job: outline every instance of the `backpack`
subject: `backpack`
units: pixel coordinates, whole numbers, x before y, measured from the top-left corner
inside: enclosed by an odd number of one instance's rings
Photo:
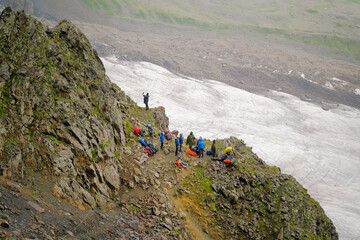
[[[151,153],[155,154],[158,150],[152,142],[148,142],[149,149],[148,149]]]
[[[158,150],[158,149],[153,147],[149,147],[148,150],[150,152],[153,154],[155,154]]]
[[[192,147],[191,150],[192,151],[196,153],[200,152],[199,151],[198,147],[196,146],[194,147]]]
[[[140,128],[137,126],[135,126],[134,130],[134,134],[139,134],[140,132]]]
[[[207,155],[211,155],[212,153],[212,151],[211,150],[207,150],[206,153]]]
[[[145,134],[145,130],[144,129],[140,129],[139,135],[140,134],[142,136],[146,135]]]
[[[148,127],[148,129],[150,136],[155,135],[155,134],[154,130],[150,127]]]
[[[228,163],[227,164],[231,163],[231,161],[233,158],[233,156],[232,155],[228,155],[226,159],[225,158],[224,163]]]

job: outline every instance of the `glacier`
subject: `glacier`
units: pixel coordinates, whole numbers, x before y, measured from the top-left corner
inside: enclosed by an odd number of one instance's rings
[[[340,239],[347,240],[360,239],[360,207],[358,203],[360,198],[360,110],[342,105],[333,105],[327,112],[319,106],[282,92],[270,91],[263,95],[251,93],[211,79],[201,80],[175,74],[159,66],[146,62],[132,62],[119,60],[114,57],[101,58],[110,80],[116,84],[140,106],[144,106],[142,92],[150,94],[149,104],[151,108],[163,105],[170,120],[170,130],[176,129],[183,133],[186,137],[190,131],[194,131],[195,136],[209,139],[224,138],[234,136],[244,140],[246,144],[252,147],[254,152],[268,164],[280,167],[283,173],[292,175],[306,188],[311,196],[318,201],[335,225],[339,234]]]

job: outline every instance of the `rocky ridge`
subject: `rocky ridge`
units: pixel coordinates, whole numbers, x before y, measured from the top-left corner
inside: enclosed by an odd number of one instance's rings
[[[334,225],[321,208],[291,176],[283,175],[278,168],[268,166],[260,159],[241,141],[234,138],[219,141],[218,149],[234,145],[235,160],[232,167],[226,167],[223,163],[211,161],[209,157],[200,160],[182,154],[184,161],[189,162],[190,168],[179,171],[172,160],[174,148],[170,142],[165,144],[165,149],[150,158],[138,142],[138,137],[132,134],[133,126],[145,127],[150,122],[157,133],[168,128],[169,121],[165,114],[165,109],[161,107],[147,111],[139,107],[105,76],[105,70],[98,56],[84,35],[70,22],[62,21],[52,30],[22,12],[15,12],[6,7],[0,18],[0,99],[0,171],[2,187],[1,207],[7,215],[2,216],[2,237],[24,237],[52,239],[64,237],[78,239],[91,238],[120,239],[198,239],[205,238],[220,239],[226,237],[230,239],[338,239]],[[28,217],[28,223],[35,222],[34,229],[20,219]],[[104,228],[96,228],[100,221]],[[151,139],[157,144],[158,139]]]

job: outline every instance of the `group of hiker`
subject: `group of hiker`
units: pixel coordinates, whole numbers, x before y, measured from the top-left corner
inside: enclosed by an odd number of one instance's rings
[[[190,147],[186,150],[189,154],[194,156],[198,156],[198,158],[203,158],[204,156],[205,143],[201,136],[199,138],[195,144],[196,139],[193,133],[194,132],[190,132],[189,136],[187,137],[186,142],[189,146]],[[211,150],[206,151],[206,154],[212,156],[212,160],[216,161],[220,161],[225,163],[230,164],[233,157],[232,147],[228,147],[224,150],[224,154],[219,158],[218,157],[218,153],[216,145],[216,140],[212,140]],[[175,138],[175,143],[176,147],[175,156],[179,155],[178,154],[178,146],[180,146],[180,153],[181,151],[181,147],[183,143],[183,134],[180,134],[180,135],[179,139]],[[184,163],[183,165],[181,159],[179,156],[177,163],[179,167],[182,166],[183,169],[184,165]]]
[[[190,133],[186,139],[186,143],[189,147],[186,152],[194,156],[198,156],[198,158],[203,158],[204,156],[205,143],[201,135],[197,141],[192,131]],[[173,135],[170,131],[166,130],[159,134],[160,138],[160,146],[161,150],[163,150],[165,139],[170,140],[174,137],[175,149],[175,156],[182,152],[185,141],[182,133],[180,133],[179,137],[177,136],[178,132],[173,132]],[[212,156],[212,160],[216,161],[220,161],[226,163],[230,163],[233,158],[232,151],[232,147],[227,147],[225,150],[223,155],[218,159],[218,153],[216,145],[216,140],[213,139],[211,149],[205,153]],[[143,138],[140,138],[139,141],[145,148],[148,154],[152,155],[158,151],[152,142],[144,140]],[[137,125],[134,129],[134,134],[144,137],[145,130],[140,129]],[[147,125],[148,133],[151,138],[156,135],[150,124]],[[181,157],[178,157],[177,164],[181,169],[187,166],[187,164],[181,161]]]
[[[200,158],[204,158],[204,151],[205,145],[204,141],[200,135],[199,139],[195,142],[196,139],[193,133],[191,131],[186,140],[186,144],[190,147],[186,150],[190,155],[197,156]],[[183,134],[181,132],[179,137],[177,137],[177,133],[173,135],[170,131],[166,130],[159,134],[161,146],[159,147],[163,150],[164,143],[165,139],[170,140],[174,137],[175,147],[175,156],[178,156],[179,152],[181,153],[183,148],[184,140]],[[212,147],[211,145],[211,150],[207,151],[207,155],[211,155],[213,160],[218,161],[222,161],[226,163],[230,163],[233,157],[232,152],[232,147],[227,147],[224,152],[221,158],[216,158],[218,157],[216,145],[216,140],[213,140]],[[146,107],[146,110],[150,109],[148,105],[149,99],[149,93],[146,94],[142,93],[144,99],[144,103]],[[147,142],[140,138],[140,142],[145,146],[147,151],[150,156],[154,153],[150,150]],[[140,127],[135,127],[134,132],[137,136],[138,135],[144,136],[145,130],[138,128]],[[188,167],[186,163],[182,162],[181,157],[178,157],[177,164],[180,168]],[[147,125],[150,138],[156,135],[150,124]],[[155,148],[156,152],[157,150],[150,141],[150,147]]]

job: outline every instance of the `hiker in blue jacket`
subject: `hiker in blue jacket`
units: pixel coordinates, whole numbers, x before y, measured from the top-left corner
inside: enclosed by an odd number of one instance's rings
[[[178,154],[178,152],[180,144],[179,140],[176,136],[175,141],[176,148],[175,155],[176,157]]]
[[[180,147],[180,152],[182,152],[182,146],[184,142],[183,135],[181,132],[179,139]]]
[[[205,145],[203,140],[202,137],[200,137],[198,142],[197,146],[199,150],[198,154],[199,158],[202,157],[203,159],[203,153]]]
[[[161,145],[161,149],[163,149],[164,139],[164,134],[165,133],[161,132],[160,137]]]

